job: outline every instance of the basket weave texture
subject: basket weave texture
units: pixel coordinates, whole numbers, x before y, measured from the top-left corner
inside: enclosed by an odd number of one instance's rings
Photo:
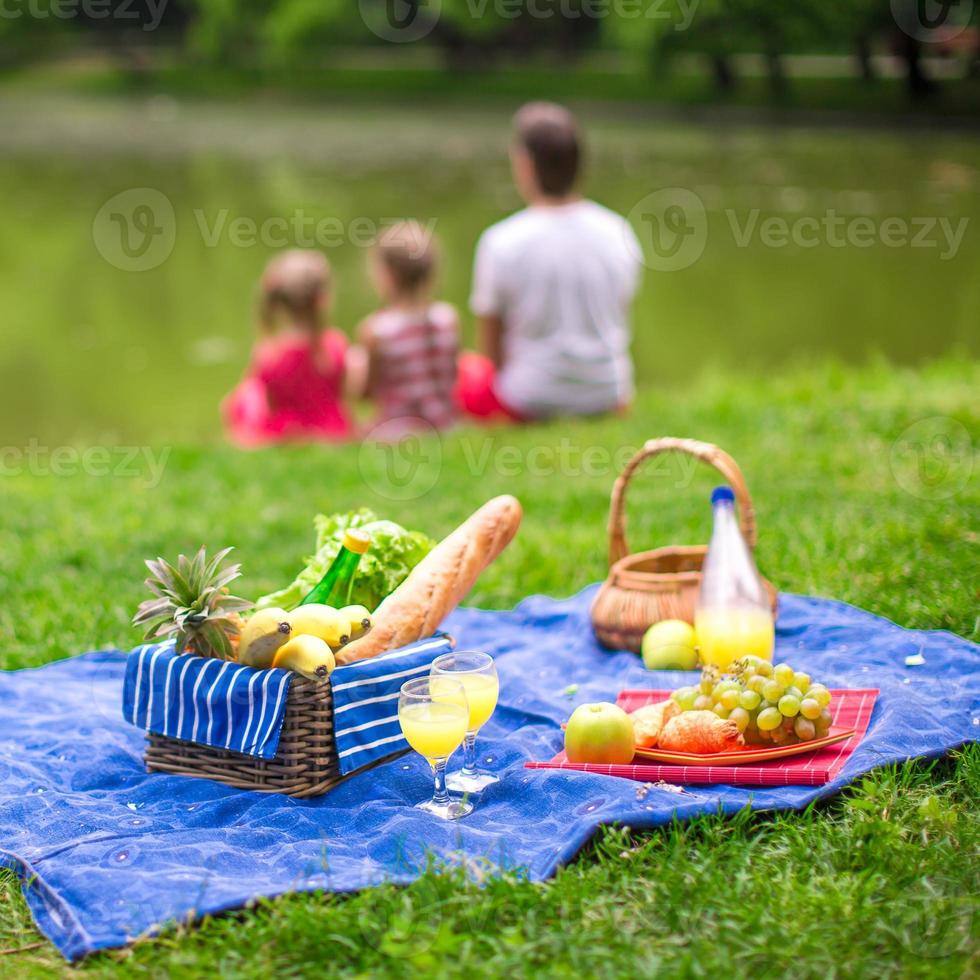
[[[351,775],[341,776],[334,737],[333,701],[330,681],[314,682],[297,674],[291,681],[276,759],[266,760],[156,734],[149,734],[145,760],[148,771],[209,778],[242,789],[280,793],[296,797],[310,797],[320,795]]]
[[[718,470],[735,493],[741,530],[750,548],[755,549],[757,535],[754,507],[742,473],[734,459],[716,445],[685,438],[663,437],[648,441],[629,462],[615,482],[612,492],[608,525],[609,547],[609,573],[592,606],[593,628],[600,643],[609,648],[640,652],[643,635],[652,624],[667,619],[678,619],[693,623],[707,545],[674,545],[631,554],[627,544],[625,506],[626,492],[636,472],[644,461],[664,453],[673,452],[688,454]],[[774,613],[777,605],[777,590],[763,578]]]

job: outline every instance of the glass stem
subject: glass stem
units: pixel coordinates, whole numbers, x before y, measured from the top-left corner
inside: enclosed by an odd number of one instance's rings
[[[468,776],[476,775],[476,764],[477,760],[475,746],[476,736],[476,732],[467,732],[464,738],[464,758],[463,762],[462,773]]]
[[[446,759],[431,762],[434,779],[434,792],[432,802],[443,806],[451,801],[446,787],[445,773],[447,761]]]

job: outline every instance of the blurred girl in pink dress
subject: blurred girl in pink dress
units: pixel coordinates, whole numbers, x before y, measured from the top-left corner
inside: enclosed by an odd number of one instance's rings
[[[293,249],[270,260],[262,276],[259,309],[259,335],[245,379],[223,400],[222,413],[228,439],[244,448],[285,441],[339,441],[350,437],[353,428],[343,402],[347,340],[339,330],[323,326],[329,314],[331,295],[331,271],[327,259],[318,251]]]

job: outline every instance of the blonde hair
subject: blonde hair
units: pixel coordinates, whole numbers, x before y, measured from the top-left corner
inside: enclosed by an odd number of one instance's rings
[[[376,248],[376,254],[389,274],[394,285],[400,292],[415,294],[429,285],[434,277],[438,263],[438,248],[433,235],[425,230],[417,221],[411,220],[397,222],[388,228],[380,235]]]
[[[259,319],[262,329],[267,333],[273,333],[278,327],[280,314],[284,312],[294,324],[304,327],[312,333],[318,333],[322,326],[321,311],[323,298],[330,293],[332,281],[330,264],[323,254],[315,250],[291,249],[270,260],[263,273],[260,286]]]

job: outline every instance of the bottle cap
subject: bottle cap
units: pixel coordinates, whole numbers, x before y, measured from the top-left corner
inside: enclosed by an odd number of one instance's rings
[[[343,542],[344,547],[350,551],[359,554],[363,554],[369,549],[370,543],[370,536],[362,530],[358,529],[349,529],[345,531]]]
[[[735,496],[733,490],[728,485],[722,485],[717,487],[712,491],[711,498],[712,505],[722,501],[731,503],[735,501]]]

